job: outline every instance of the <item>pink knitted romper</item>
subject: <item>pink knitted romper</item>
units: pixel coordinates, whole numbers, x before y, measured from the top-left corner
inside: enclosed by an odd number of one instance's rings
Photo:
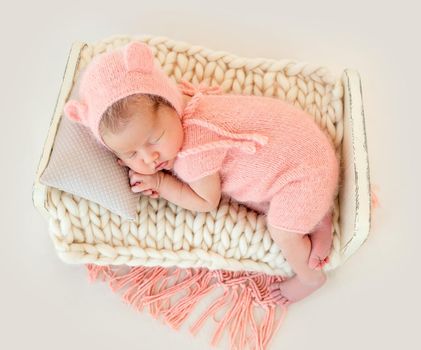
[[[333,201],[338,189],[339,175],[339,163],[331,141],[307,113],[279,99],[255,96],[206,94],[210,89],[199,88],[189,94],[194,96],[186,107],[182,116],[182,122],[184,130],[184,143],[174,163],[174,174],[184,181],[189,183],[219,171],[223,193],[257,211],[267,214],[267,223],[276,228],[303,234],[311,232],[333,206]]]

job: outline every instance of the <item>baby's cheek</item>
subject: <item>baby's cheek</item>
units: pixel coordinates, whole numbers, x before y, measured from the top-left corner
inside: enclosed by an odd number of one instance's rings
[[[129,166],[132,170],[138,173],[148,175],[154,174],[156,172],[155,170],[150,168],[150,167],[139,165],[138,164],[136,165]]]
[[[166,169],[173,169],[175,161],[175,159],[173,159],[169,161],[167,166]]]

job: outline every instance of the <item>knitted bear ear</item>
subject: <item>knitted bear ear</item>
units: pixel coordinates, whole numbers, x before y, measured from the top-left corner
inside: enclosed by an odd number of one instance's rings
[[[146,44],[139,42],[132,42],[125,47],[124,52],[124,60],[126,68],[128,72],[135,71],[145,73],[151,73],[153,66],[153,54],[150,48]]]
[[[64,112],[66,116],[70,119],[80,123],[85,124],[87,112],[87,107],[86,105],[75,100],[70,100],[65,104],[64,108]]]

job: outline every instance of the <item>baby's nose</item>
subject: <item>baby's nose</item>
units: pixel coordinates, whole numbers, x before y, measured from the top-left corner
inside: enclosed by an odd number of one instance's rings
[[[149,164],[153,163],[159,158],[159,154],[155,152],[156,153],[150,154],[146,154],[144,160],[145,163],[149,165]]]

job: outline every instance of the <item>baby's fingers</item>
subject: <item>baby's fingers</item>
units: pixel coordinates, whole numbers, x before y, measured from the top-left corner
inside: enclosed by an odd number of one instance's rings
[[[141,193],[141,194],[147,196],[148,196],[152,198],[159,198],[159,194],[155,191],[151,190],[146,190]]]
[[[143,192],[150,189],[146,184],[137,182],[135,184],[131,186],[132,193],[133,192],[137,193],[139,192]]]
[[[131,185],[135,185],[137,183],[141,183],[144,179],[144,178],[141,174],[135,173],[132,172],[131,174],[129,171],[129,175],[130,183]]]
[[[159,198],[159,193],[155,191],[153,191],[150,197],[153,198]]]

